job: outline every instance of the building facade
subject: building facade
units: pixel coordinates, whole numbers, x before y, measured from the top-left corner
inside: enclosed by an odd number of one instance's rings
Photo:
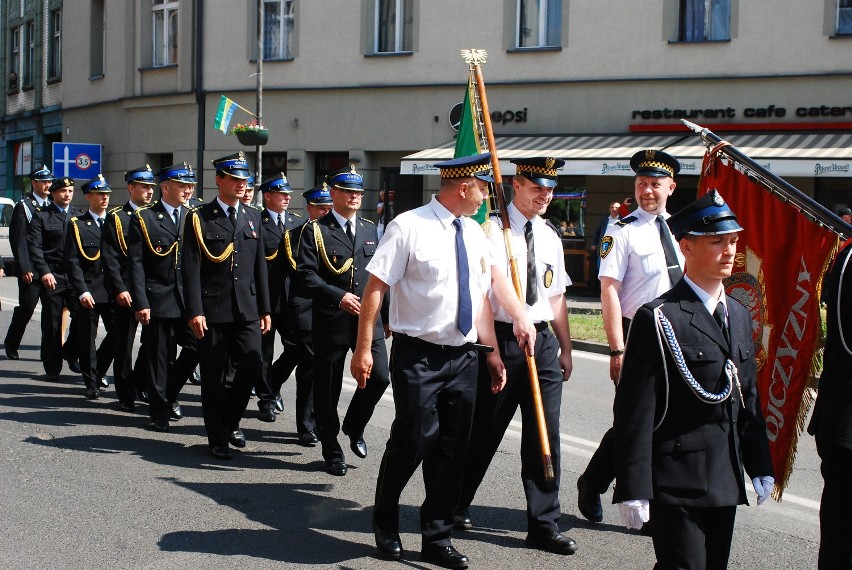
[[[214,128],[214,117],[222,94],[256,114],[258,107],[258,22],[263,12],[262,121],[271,134],[262,151],[262,177],[282,170],[295,189],[312,188],[326,173],[353,163],[366,175],[365,210],[375,207],[380,189],[394,189],[397,211],[421,204],[438,185],[431,163],[452,154],[454,114],[464,94],[468,71],[459,50],[476,47],[489,53],[483,69],[500,158],[545,153],[568,159],[560,184],[566,196],[585,196],[562,209],[583,228],[583,212],[593,228],[608,203],[633,193],[626,164],[633,151],[648,146],[667,149],[685,162],[672,208],[692,200],[704,146],[679,123],[681,117],[714,129],[829,208],[850,204],[852,151],[852,2],[848,0],[785,1],[771,4],[728,0],[641,0],[617,5],[587,0],[513,0],[453,2],[446,0],[218,0],[66,0],[61,11],[64,28],[75,32],[64,38],[62,83],[48,83],[48,63],[42,63],[41,116],[59,85],[62,122],[33,137],[33,153],[44,155],[43,139],[61,134],[63,141],[103,144],[103,172],[108,180],[121,180],[122,171],[148,162],[153,168],[184,160],[199,169],[205,197],[215,189],[210,159],[243,149],[253,160],[255,151]],[[10,123],[15,122],[15,141],[24,138],[30,116],[20,109],[39,89],[5,93],[6,180],[9,185]],[[33,19],[48,39],[53,1],[5,0],[3,8],[17,16],[24,6],[39,6],[43,15]],[[253,118],[238,108],[230,126]],[[4,34],[15,21],[6,15]],[[503,174],[513,173],[506,161]]]

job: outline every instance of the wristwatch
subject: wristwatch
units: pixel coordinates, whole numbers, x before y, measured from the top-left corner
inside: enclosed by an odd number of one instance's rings
[[[609,355],[612,357],[614,356],[618,356],[624,354],[625,351],[624,348],[619,349],[610,351]]]

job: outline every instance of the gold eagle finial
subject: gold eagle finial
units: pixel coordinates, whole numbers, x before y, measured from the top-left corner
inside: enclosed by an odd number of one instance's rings
[[[463,58],[468,64],[472,65],[477,65],[484,64],[486,60],[487,56],[487,52],[484,50],[474,48],[472,49],[462,49],[461,54]]]

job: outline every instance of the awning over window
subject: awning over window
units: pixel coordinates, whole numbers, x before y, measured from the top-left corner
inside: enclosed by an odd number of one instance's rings
[[[628,160],[638,150],[649,148],[665,150],[679,159],[682,164],[681,175],[698,175],[705,148],[703,141],[696,135],[687,132],[682,135],[660,134],[582,135],[560,136],[497,136],[496,142],[501,162],[501,174],[512,175],[515,171],[510,159],[537,156],[549,156],[567,160],[559,175],[614,175],[633,176]],[[720,136],[776,174],[789,177],[852,177],[852,133],[734,133]],[[432,164],[452,158],[455,141],[451,141],[439,147],[425,150],[404,157],[401,163],[401,174],[437,175],[438,171]]]

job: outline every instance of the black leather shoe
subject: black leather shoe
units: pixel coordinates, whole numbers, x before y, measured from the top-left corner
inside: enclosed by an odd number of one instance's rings
[[[275,422],[276,418],[272,408],[266,408],[264,409],[260,409],[258,415],[258,419],[264,422],[270,423]]]
[[[326,472],[332,475],[337,476],[345,476],[348,470],[347,464],[341,459],[336,459],[338,460],[326,461]]]
[[[373,528],[376,546],[382,557],[393,560],[397,560],[401,558],[402,552],[401,540],[398,533],[386,531],[378,527],[374,523]]]
[[[147,403],[145,404],[149,403],[149,395],[147,391],[148,390],[139,390],[137,393],[137,399],[142,402]]]
[[[178,401],[171,402],[170,420],[179,421],[183,417],[182,413],[182,409]]]
[[[68,360],[67,363],[70,371],[74,372],[75,373],[81,373],[81,369],[79,363],[80,362],[76,359],[72,360]]]
[[[230,450],[227,445],[219,445],[211,447],[211,455],[216,458],[222,460],[232,460],[232,454]]]
[[[459,552],[451,545],[423,545],[421,552],[421,557],[423,561],[430,562],[445,568],[454,569],[463,569],[468,567],[469,563],[468,557]]]
[[[540,534],[528,534],[525,541],[528,547],[562,555],[570,555],[576,552],[577,548],[576,542],[569,537],[556,531],[548,533]]]
[[[230,434],[229,439],[230,444],[237,448],[246,448],[246,441],[245,437],[243,433],[240,429],[236,429]]]
[[[167,420],[163,419],[154,419],[149,423],[149,427],[156,432],[165,433],[169,431],[169,424]]]
[[[7,358],[11,360],[18,360],[19,358],[19,354],[17,349],[6,348],[5,351]]]
[[[100,394],[98,389],[94,387],[87,387],[85,391],[85,397],[88,399],[93,399],[91,400],[98,399],[100,395]]]
[[[362,437],[357,439],[350,439],[350,447],[354,454],[360,458],[367,458],[368,452],[367,445]]]
[[[110,385],[108,380],[106,376],[100,376],[99,379],[99,386],[101,389],[105,389],[109,387]]]
[[[196,369],[189,375],[188,379],[189,383],[193,384],[194,385],[201,385],[201,382],[200,375],[197,369]]]
[[[583,517],[589,521],[595,523],[600,523],[603,519],[603,511],[599,493],[590,487],[582,475],[577,479],[578,497],[578,508]]]
[[[131,413],[135,411],[135,403],[131,402],[130,403],[126,402],[119,402],[118,407],[119,410],[125,412]]]
[[[60,375],[58,374],[54,374],[46,373],[43,378],[47,381],[51,382],[55,382],[60,380]]]
[[[298,439],[299,445],[306,447],[315,447],[319,440],[315,433],[312,431],[308,432],[299,434]]]
[[[471,530],[473,527],[473,523],[468,508],[465,508],[458,511],[453,517],[453,528],[460,531],[467,530]]]
[[[275,398],[274,406],[274,410],[276,413],[280,413],[284,412],[284,404],[283,399],[279,393]]]

